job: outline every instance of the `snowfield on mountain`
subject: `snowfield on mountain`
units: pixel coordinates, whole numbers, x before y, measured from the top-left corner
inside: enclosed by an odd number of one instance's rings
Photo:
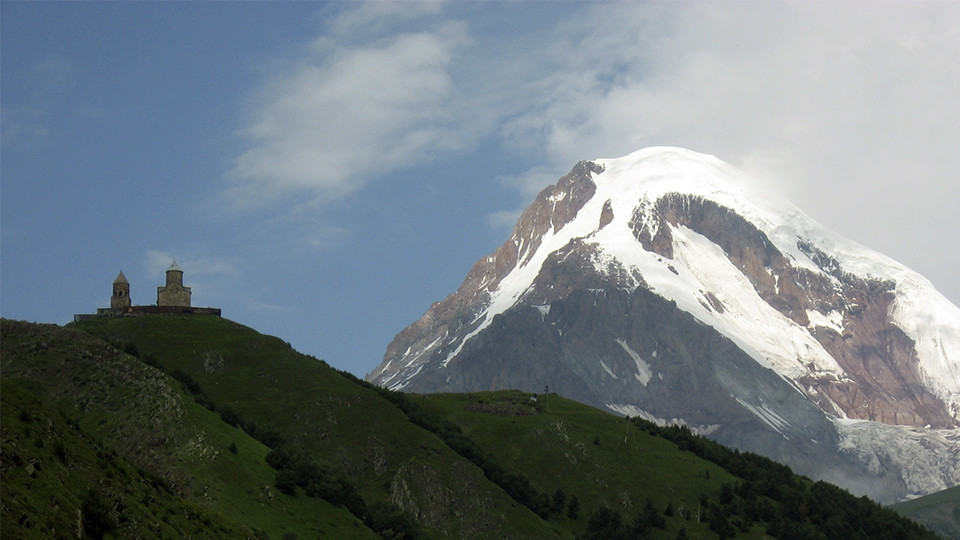
[[[621,414],[684,424],[725,444],[767,455],[815,478],[823,478],[886,503],[960,484],[960,310],[921,276],[893,260],[826,229],[785,200],[756,188],[756,181],[719,159],[679,148],[647,148],[621,158],[579,162],[559,183],[543,190],[521,216],[510,238],[497,251],[477,262],[460,288],[395,337],[381,363],[366,379],[392,389],[420,392],[506,389],[549,390]]]

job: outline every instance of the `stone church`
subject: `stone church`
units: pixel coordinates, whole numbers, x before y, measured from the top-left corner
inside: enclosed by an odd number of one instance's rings
[[[157,306],[184,306],[189,307],[191,304],[191,288],[183,286],[183,271],[174,260],[170,267],[166,271],[166,285],[157,287]]]
[[[111,298],[110,309],[126,308],[131,306],[130,291],[130,285],[122,271],[121,271],[113,283],[113,293]]]
[[[93,317],[117,315],[135,315],[157,313],[203,314],[221,316],[220,308],[196,307],[191,306],[191,288],[183,285],[183,271],[174,260],[170,267],[166,271],[165,285],[157,286],[157,298],[156,305],[133,305],[130,294],[131,288],[130,283],[121,271],[113,282],[109,308],[98,308],[96,314],[79,314],[74,316],[75,321]]]

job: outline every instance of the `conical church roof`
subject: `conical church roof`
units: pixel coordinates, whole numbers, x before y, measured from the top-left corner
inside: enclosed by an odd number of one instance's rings
[[[168,272],[171,271],[181,271],[182,273],[182,269],[177,264],[175,259],[174,259],[171,265],[167,270]]]
[[[122,271],[121,270],[117,277],[114,281],[113,283],[116,284],[129,284],[129,283],[127,279],[124,275]]]

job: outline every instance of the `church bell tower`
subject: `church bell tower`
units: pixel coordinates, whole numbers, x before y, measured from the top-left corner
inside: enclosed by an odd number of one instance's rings
[[[190,307],[191,303],[191,287],[183,287],[183,270],[178,266],[174,260],[170,267],[166,270],[166,285],[158,287],[157,294],[157,306],[177,306]]]
[[[130,291],[130,285],[121,270],[112,285],[113,289],[110,306],[112,308],[123,308],[131,306]]]

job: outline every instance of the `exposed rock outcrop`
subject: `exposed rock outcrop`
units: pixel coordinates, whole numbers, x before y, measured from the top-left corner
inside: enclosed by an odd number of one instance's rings
[[[536,391],[546,385],[564,395],[623,414],[684,423],[724,443],[774,457],[813,477],[823,477],[887,502],[960,480],[960,465],[942,456],[944,444],[915,445],[911,451],[885,453],[880,470],[875,465],[877,452],[850,452],[851,439],[864,448],[870,435],[889,431],[859,429],[852,437],[850,419],[908,428],[918,437],[939,430],[960,431],[960,309],[946,301],[927,281],[895,262],[824,229],[787,202],[757,197],[744,191],[741,172],[711,157],[670,148],[644,150],[620,159],[580,163],[555,185],[544,189],[522,215],[509,241],[476,264],[460,288],[396,337],[368,380],[396,389],[419,391],[459,391],[515,388]]]

